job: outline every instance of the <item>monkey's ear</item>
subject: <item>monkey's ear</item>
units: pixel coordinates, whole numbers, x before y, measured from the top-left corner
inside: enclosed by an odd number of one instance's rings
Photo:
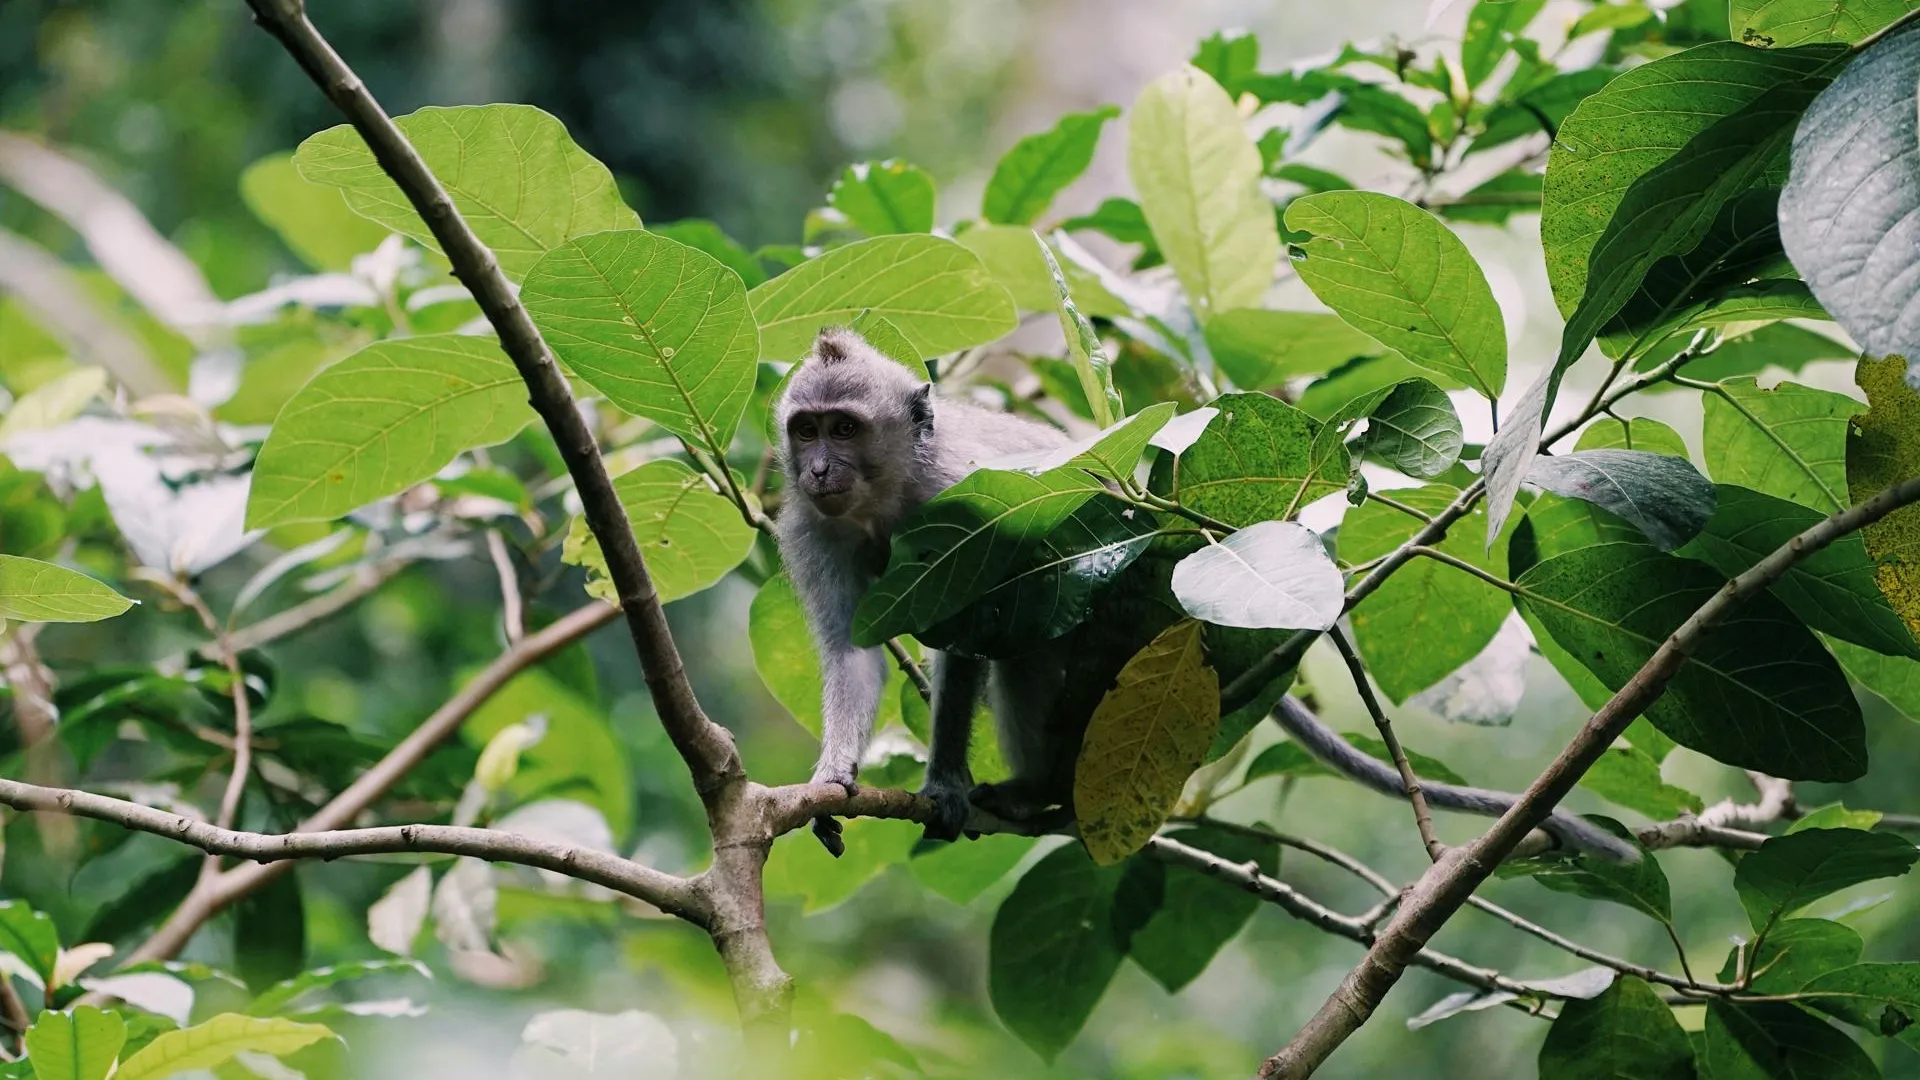
[[[849,359],[862,342],[857,333],[847,327],[830,326],[821,329],[816,338],[813,350],[814,357],[823,364],[831,364]]]
[[[931,403],[932,383],[926,383],[919,386],[909,395],[908,402],[909,417],[916,435],[923,438],[932,434],[934,421],[933,408]]]

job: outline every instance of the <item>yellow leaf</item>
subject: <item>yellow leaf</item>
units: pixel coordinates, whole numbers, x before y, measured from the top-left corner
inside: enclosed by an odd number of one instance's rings
[[[1850,499],[1857,504],[1898,481],[1920,474],[1920,396],[1905,382],[1906,359],[1897,355],[1878,359],[1863,357],[1856,367],[1856,381],[1871,403],[1868,411],[1854,418],[1855,433],[1848,439],[1846,467]],[[1920,508],[1906,507],[1861,530],[1869,555],[1876,564],[1876,580],[1883,595],[1915,635],[1920,638]]]
[[[1141,848],[1167,818],[1189,776],[1203,762],[1219,723],[1218,674],[1204,661],[1200,622],[1187,618],[1168,627],[1127,663],[1091,718],[1076,770],[1074,804],[1083,841],[1095,862],[1110,866]]]

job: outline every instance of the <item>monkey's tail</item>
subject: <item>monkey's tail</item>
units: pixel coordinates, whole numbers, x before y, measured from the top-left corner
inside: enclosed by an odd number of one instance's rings
[[[1321,763],[1377,792],[1404,799],[1405,789],[1397,769],[1358,750],[1322,722],[1293,696],[1285,696],[1273,712],[1274,718],[1304,750]],[[1567,847],[1619,862],[1637,862],[1641,855],[1635,846],[1574,815],[1554,811],[1539,827]],[[1496,817],[1508,811],[1519,797],[1511,793],[1454,785],[1423,779],[1419,785],[1430,806]]]

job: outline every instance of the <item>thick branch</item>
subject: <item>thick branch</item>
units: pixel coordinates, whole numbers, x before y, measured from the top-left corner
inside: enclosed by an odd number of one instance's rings
[[[1289,1044],[1263,1064],[1262,1079],[1307,1077],[1371,1014],[1428,939],[1455,913],[1525,834],[1541,822],[1630,723],[1657,699],[1702,638],[1745,600],[1774,583],[1797,562],[1920,497],[1920,477],[1890,487],[1855,507],[1836,513],[1798,535],[1729,582],[1668,637],[1646,664],[1593,716],[1556,759],[1488,831],[1468,846],[1452,849],[1417,881],[1368,953]]]
[[[473,232],[427,165],[359,78],[306,17],[302,0],[247,0],[261,26],[276,37],[363,138],[384,172],[395,182],[427,224],[458,277],[475,298],[528,387],[530,403],[549,428],[581,500],[584,517],[603,552],[661,723],[692,773],[703,800],[711,800],[718,786],[745,775],[730,733],[707,718],[691,688],[659,598],[594,439],[553,356],[491,252]]]
[[[442,853],[531,866],[608,887],[704,926],[707,912],[688,881],[608,853],[495,830],[434,825],[408,825],[363,829],[271,835],[231,830],[138,804],[85,792],[0,780],[0,802],[20,810],[56,812],[91,818],[174,839],[217,855],[228,855],[264,862],[386,853]]]

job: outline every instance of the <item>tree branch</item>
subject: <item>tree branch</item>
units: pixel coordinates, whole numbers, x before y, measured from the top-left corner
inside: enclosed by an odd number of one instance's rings
[[[1592,717],[1561,753],[1484,835],[1465,847],[1452,849],[1416,882],[1365,957],[1293,1039],[1261,1067],[1262,1079],[1308,1077],[1374,1010],[1427,940],[1451,917],[1527,832],[1540,823],[1614,741],[1660,694],[1703,637],[1749,597],[1767,588],[1798,562],[1845,536],[1920,498],[1920,478],[1910,478],[1813,525],[1730,581],[1669,636],[1642,668]]]
[[[1373,720],[1399,773],[1407,798],[1411,804],[1418,833],[1431,860],[1437,861],[1446,849],[1435,833],[1431,812],[1417,777],[1385,713],[1373,691],[1363,663],[1353,645],[1336,624],[1328,629],[1327,633],[1344,660],[1363,703]]]

